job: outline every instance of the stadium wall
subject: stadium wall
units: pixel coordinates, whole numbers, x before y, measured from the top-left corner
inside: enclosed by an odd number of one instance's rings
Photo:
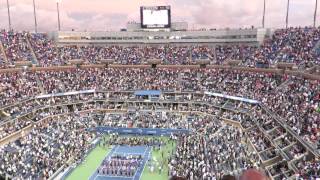
[[[189,130],[185,129],[169,129],[151,128],[122,128],[104,127],[98,127],[94,128],[87,129],[88,131],[97,132],[102,134],[106,134],[113,133],[129,135],[129,134],[138,135],[149,135],[160,136],[164,135],[165,136],[169,136],[172,134],[185,134],[189,133]]]
[[[172,31],[166,32],[162,31],[156,32],[151,31],[149,32],[137,32],[123,31],[115,32],[117,31],[103,32],[104,31],[96,32],[85,32],[67,31],[51,32],[50,37],[56,41],[58,45],[72,44],[75,45],[87,44],[96,45],[117,44],[126,45],[135,45],[140,46],[144,44],[162,45],[169,43],[175,45],[206,44],[212,45],[223,44],[242,44],[259,45],[263,41],[266,36],[270,36],[271,31],[268,29],[226,29],[222,30],[208,30],[200,31],[202,30],[192,31]]]
[[[314,74],[312,74],[298,70],[289,70],[274,68],[255,68],[231,66],[219,65],[209,65],[205,68],[210,69],[221,69],[233,71],[234,70],[246,72],[267,73],[277,74],[282,75],[286,74],[286,75],[302,77],[308,79],[320,80],[320,75]],[[82,69],[93,68],[106,68],[106,65],[102,64],[92,64],[90,65],[81,65],[78,67],[75,65],[62,66],[40,67],[32,67],[28,69],[19,68],[1,69],[0,68],[0,73],[11,73],[29,71],[33,72],[40,71],[68,71],[72,69],[76,69],[78,68]],[[157,68],[162,69],[160,68],[171,69],[201,69],[200,65],[158,65]],[[120,65],[112,64],[107,66],[109,67],[107,68],[125,68],[123,69],[130,68],[152,68],[151,65]]]

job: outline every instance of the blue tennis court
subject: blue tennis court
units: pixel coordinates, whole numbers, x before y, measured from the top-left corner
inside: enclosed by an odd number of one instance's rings
[[[126,156],[133,155],[141,155],[142,157],[142,162],[138,167],[133,176],[120,176],[118,175],[114,176],[107,174],[102,174],[98,172],[98,168],[95,172],[89,179],[90,180],[140,180],[141,176],[146,164],[149,159],[151,155],[151,148],[146,146],[121,146],[117,145],[119,146],[114,146],[111,151],[105,158],[106,159],[116,155]]]

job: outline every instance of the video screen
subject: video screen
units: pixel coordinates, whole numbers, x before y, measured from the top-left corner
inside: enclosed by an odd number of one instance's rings
[[[170,6],[154,6],[150,7],[142,7],[140,8],[141,22],[141,27],[144,28],[169,28],[171,24],[171,15]]]

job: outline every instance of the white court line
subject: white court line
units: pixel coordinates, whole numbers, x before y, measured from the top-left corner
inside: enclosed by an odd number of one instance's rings
[[[111,176],[101,175],[97,175],[97,177],[100,176],[98,177],[103,177],[110,178],[108,177],[115,178],[120,178],[131,179],[134,177],[120,176]]]
[[[91,178],[96,174],[97,168],[94,173],[89,177],[89,180],[91,180]],[[95,176],[94,180],[97,178]]]
[[[119,152],[115,153],[115,152],[112,154],[117,154],[121,155],[119,154],[130,155],[144,155],[144,153],[129,153]]]
[[[96,180],[96,179],[98,176],[101,177],[111,177],[118,178],[116,177],[130,179],[135,179],[136,175],[138,171],[138,169],[137,169],[133,177],[119,176],[108,176],[100,175],[97,173],[96,177],[93,179]],[[118,148],[121,146],[117,145],[114,150],[110,156],[112,156],[114,154],[128,154],[130,153],[126,153],[119,151],[121,152],[117,152]],[[149,159],[150,154],[150,150],[146,161],[138,179],[140,179],[142,175],[146,165]],[[131,153],[129,154],[135,155],[135,154],[139,155],[143,155],[143,158],[146,154],[146,153],[150,148],[149,146],[147,149],[146,147],[143,153]],[[110,155],[108,153],[108,155],[106,157]],[[91,175],[92,177],[95,173],[92,175]]]
[[[100,164],[99,166],[95,171],[89,178],[89,180],[93,177],[91,176],[95,176],[93,175],[97,174],[94,179],[95,180],[96,180],[97,176],[99,176],[99,174],[97,172],[98,168],[102,165]],[[109,156],[109,154],[111,155],[114,153],[111,154],[112,149],[104,158],[103,160]],[[116,151],[116,148],[119,146],[116,146],[115,149]]]
[[[144,170],[150,157],[150,153],[151,151],[150,147],[146,148],[149,150],[149,155],[148,153],[147,161],[145,163],[141,173],[139,179],[140,180]]]
[[[145,149],[142,155],[143,155],[144,158],[146,152],[148,148],[145,148]],[[140,168],[138,168],[135,173],[133,177],[135,177],[137,172],[138,172],[138,169]],[[140,179],[140,178],[139,177],[139,179]]]
[[[118,144],[115,148],[115,149],[111,155],[117,152],[118,147],[119,148]]]
[[[139,180],[140,180],[144,170],[150,157],[150,153],[151,151],[149,146],[147,149],[146,147],[146,151],[149,150],[149,155],[148,153],[147,161],[145,163],[141,173],[138,179]],[[134,177],[135,177],[135,176],[134,175]]]

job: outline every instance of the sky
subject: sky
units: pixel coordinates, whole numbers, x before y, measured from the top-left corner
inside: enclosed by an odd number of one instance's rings
[[[60,0],[59,6],[60,8],[61,30],[69,30],[74,29],[78,31],[103,31],[118,30],[125,27],[128,21],[140,21],[139,6],[167,5],[171,6],[172,21],[186,21],[189,25],[189,29],[210,28],[242,28],[254,26],[261,27],[263,4],[263,0]],[[9,0],[12,26],[14,30],[23,30],[34,31],[33,0]],[[289,26],[309,26],[313,24],[314,9],[316,0],[290,0]],[[57,21],[56,0],[35,0],[38,25],[38,30],[42,32],[54,31],[57,30]],[[266,0],[266,13],[265,26],[272,28],[280,28],[285,26],[286,8],[287,0]],[[8,21],[6,0],[0,0],[0,23],[1,29],[8,29]],[[320,25],[320,14],[317,17],[317,25]]]

